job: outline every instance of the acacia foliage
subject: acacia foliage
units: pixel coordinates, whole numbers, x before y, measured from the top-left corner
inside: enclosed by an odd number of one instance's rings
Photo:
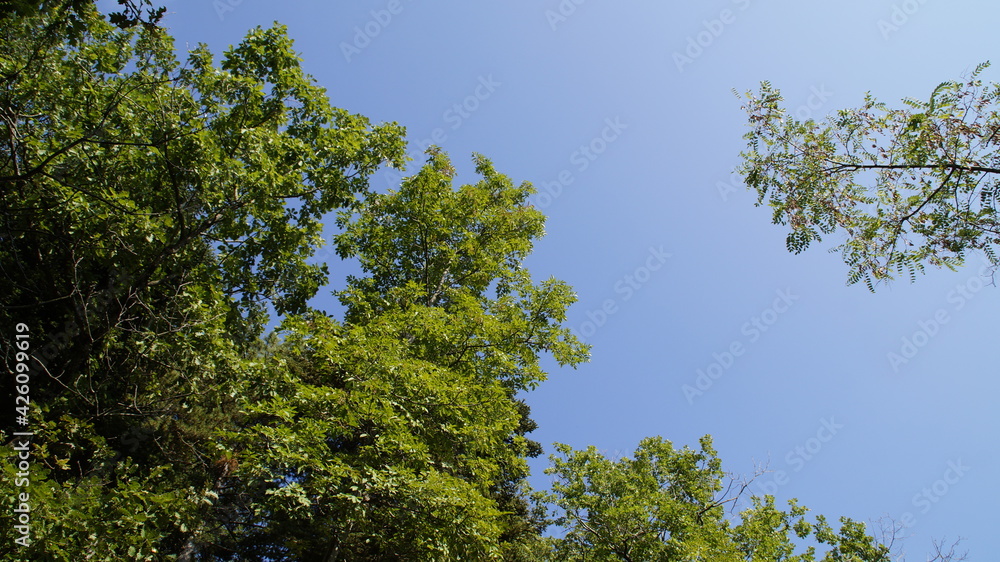
[[[995,266],[1000,235],[997,212],[1000,183],[1000,111],[1000,84],[984,84],[979,75],[989,66],[984,62],[963,80],[942,82],[926,100],[903,99],[903,107],[891,108],[868,94],[860,107],[841,110],[821,121],[800,121],[786,115],[779,91],[766,81],[756,93],[747,92],[745,108],[748,115],[747,149],[741,154],[743,161],[738,170],[748,187],[757,193],[759,205],[766,201],[773,210],[773,222],[790,226],[786,244],[789,251],[799,253],[828,233],[842,232],[844,241],[836,247],[849,267],[848,283],[864,280],[872,291],[875,284],[901,274],[911,279],[928,264],[953,269],[963,263],[969,251],[982,250]]]

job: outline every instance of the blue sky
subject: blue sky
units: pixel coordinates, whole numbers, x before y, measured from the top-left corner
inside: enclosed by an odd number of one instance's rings
[[[515,181],[530,181],[541,191],[534,203],[548,214],[547,234],[527,263],[536,280],[554,276],[570,283],[579,295],[568,322],[594,346],[592,362],[577,369],[561,369],[547,359],[551,378],[527,398],[540,428],[533,437],[545,444],[595,445],[610,455],[628,455],[644,436],[661,435],[681,446],[711,433],[727,470],[747,475],[768,459],[770,469],[751,490],[799,500],[817,513],[872,521],[887,515],[906,522],[904,547],[910,560],[924,559],[933,538],[964,538],[973,559],[988,559],[1000,549],[991,514],[1000,497],[998,486],[996,341],[999,295],[975,262],[957,272],[937,271],[869,293],[863,285],[845,286],[847,267],[832,253],[835,237],[797,257],[784,251],[784,233],[731,173],[738,163],[746,119],[732,90],[746,91],[769,79],[799,117],[816,117],[860,103],[866,91],[893,105],[903,97],[926,99],[939,82],[960,77],[994,55],[998,6],[986,1],[897,0],[818,2],[742,0],[678,3],[645,1],[561,0],[487,2],[190,0],[166,2],[168,25],[181,48],[205,41],[218,53],[255,25],[286,24],[308,71],[326,88],[333,104],[379,121],[398,121],[414,143],[432,139],[450,153],[464,181],[473,181],[471,153],[483,153]],[[545,458],[532,462],[534,486],[546,487]],[[889,353],[902,355],[908,340],[915,345],[906,362],[893,365]],[[381,174],[374,185],[389,188],[392,177]],[[347,266],[330,264],[335,280]]]

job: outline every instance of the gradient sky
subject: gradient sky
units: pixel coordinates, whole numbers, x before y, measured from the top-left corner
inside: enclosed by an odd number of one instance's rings
[[[815,513],[873,521],[887,515],[908,523],[903,544],[909,560],[924,560],[933,539],[965,537],[972,560],[994,559],[1000,548],[992,511],[1000,500],[996,360],[999,295],[976,261],[957,272],[931,270],[914,284],[901,280],[872,294],[863,285],[845,286],[847,266],[826,250],[836,244],[833,238],[797,257],[784,250],[784,231],[734,176],[747,120],[732,89],[742,92],[771,80],[798,117],[817,117],[860,103],[866,91],[895,106],[903,96],[927,99],[938,82],[959,78],[993,56],[1000,5],[987,1],[895,0],[820,2],[743,0],[673,3],[647,1],[561,0],[487,2],[190,0],[168,1],[166,22],[181,49],[205,41],[218,53],[255,25],[286,24],[308,71],[326,88],[333,104],[377,121],[398,121],[414,144],[432,140],[449,152],[464,182],[474,181],[470,154],[479,151],[516,182],[529,180],[541,191],[533,203],[548,214],[547,233],[527,263],[536,280],[554,276],[572,284],[579,296],[568,323],[594,346],[592,361],[575,370],[559,368],[547,357],[551,377],[527,398],[540,429],[533,435],[551,452],[553,442],[595,446],[613,456],[629,455],[644,436],[661,435],[680,447],[711,433],[727,471],[748,475],[757,463],[770,463],[753,492],[798,499]],[[904,337],[921,344],[905,363],[892,365],[889,353],[903,353]],[[546,458],[532,461],[534,486],[547,488]],[[696,395],[699,370],[718,375]],[[336,285],[351,266],[334,262],[330,267]],[[380,172],[373,185],[388,188],[394,178]],[[333,306],[327,294],[316,305]]]

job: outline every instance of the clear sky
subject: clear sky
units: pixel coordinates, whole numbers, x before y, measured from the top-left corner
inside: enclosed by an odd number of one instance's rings
[[[847,268],[826,244],[797,257],[784,251],[784,231],[732,175],[744,144],[745,116],[732,89],[743,92],[769,79],[799,117],[816,117],[860,103],[866,91],[895,106],[903,96],[925,99],[939,82],[958,78],[995,54],[998,4],[984,1],[902,0],[657,2],[646,0],[511,0],[506,2],[377,0],[347,2],[236,0],[167,1],[167,24],[182,49],[205,41],[218,53],[255,25],[287,24],[305,65],[340,108],[406,126],[411,142],[433,141],[450,153],[463,181],[473,181],[471,153],[483,153],[515,181],[531,181],[541,192],[534,204],[548,214],[547,234],[527,263],[537,281],[553,275],[573,285],[579,298],[568,323],[594,346],[592,361],[576,370],[559,368],[547,357],[551,378],[527,397],[540,428],[533,436],[552,451],[551,442],[596,446],[611,455],[628,455],[643,436],[661,435],[680,446],[712,433],[726,470],[747,475],[768,459],[770,470],[752,491],[798,499],[817,513],[872,521],[887,515],[909,524],[904,544],[909,560],[923,560],[934,538],[963,538],[973,560],[996,559],[1000,544],[993,517],[1000,498],[996,358],[1000,295],[975,263],[957,272],[937,271],[869,293],[863,285],[845,286]],[[542,457],[532,462],[534,486],[547,487]],[[350,266],[333,262],[330,270],[337,283]],[[392,177],[381,174],[375,187],[390,187]],[[983,74],[995,81],[997,68]]]

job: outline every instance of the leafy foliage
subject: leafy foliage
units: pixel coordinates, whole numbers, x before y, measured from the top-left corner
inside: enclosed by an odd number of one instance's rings
[[[528,488],[526,459],[541,454],[524,394],[546,379],[539,356],[550,352],[559,364],[574,366],[588,359],[588,350],[563,324],[576,295],[557,279],[534,281],[522,262],[544,231],[544,215],[527,204],[532,185],[516,185],[480,154],[473,157],[478,183],[454,187],[454,168],[445,154],[433,147],[424,166],[390,193],[371,193],[367,179],[381,166],[403,167],[403,129],[338,110],[304,72],[283,27],[252,30],[217,63],[206,46],[197,46],[182,64],[148,1],[123,1],[124,11],[106,21],[89,1],[16,2],[0,14],[0,114],[5,132],[0,147],[0,325],[26,324],[32,341],[31,477],[25,485],[11,463],[4,464],[0,490],[9,501],[22,492],[31,495],[32,544],[20,549],[13,518],[0,520],[0,557],[39,560],[466,560],[623,559],[813,560],[791,556],[790,529],[832,548],[824,560],[881,560],[881,550],[849,519],[836,534],[822,519],[807,524],[802,507],[780,512],[769,498],[758,500],[735,527],[724,518],[720,465],[707,437],[697,453],[654,438],[643,442],[634,460],[609,462],[592,449],[577,453],[562,445],[553,470],[563,481],[548,495]],[[346,311],[340,320],[309,306],[330,273],[316,258],[327,218],[335,214],[340,231],[332,242],[340,258],[357,260],[363,271],[336,294]],[[549,506],[559,506],[565,539],[544,539]],[[12,333],[0,330],[0,350],[9,376],[15,372]],[[0,449],[12,459],[22,442],[8,435]],[[266,334],[271,309],[281,318],[277,330]]]
[[[220,469],[228,453],[216,430],[232,426],[270,304],[280,313],[301,312],[327,276],[325,266],[308,262],[319,243],[322,215],[352,202],[366,187],[366,177],[384,162],[402,165],[402,130],[394,124],[371,126],[365,118],[330,107],[322,90],[303,74],[283,28],[254,30],[215,67],[206,46],[195,49],[184,67],[174,58],[172,40],[156,27],[115,28],[92,11],[79,12],[79,20],[44,11],[35,15],[0,19],[0,108],[6,133],[0,144],[0,286],[3,325],[28,324],[37,363],[31,385],[34,460],[40,471],[29,489],[33,498],[59,498],[34,512],[41,534],[24,557],[75,560],[101,555],[123,560],[151,556],[148,544],[175,553],[194,550],[203,528],[218,529],[220,513],[213,501],[228,472]],[[116,533],[83,541],[81,517],[101,515],[101,505],[116,506],[102,526],[147,530],[127,540]],[[0,340],[9,372],[13,372],[13,334],[5,330]],[[0,528],[6,549],[14,546],[8,518]],[[4,490],[13,498],[13,481],[4,479]],[[97,534],[101,528],[94,520],[87,524]]]
[[[426,165],[396,192],[370,195],[358,213],[343,212],[340,221],[345,231],[335,239],[342,257],[357,257],[367,275],[352,278],[340,297],[348,309],[343,325],[319,313],[291,318],[282,325],[283,340],[274,350],[285,380],[279,387],[269,377],[258,386],[269,390],[251,410],[256,419],[241,464],[261,486],[273,483],[259,512],[267,520],[263,532],[286,546],[282,554],[293,559],[313,559],[335,551],[342,559],[488,559],[525,546],[543,527],[522,495],[526,456],[541,449],[523,437],[534,426],[523,403],[514,396],[543,379],[537,354],[550,349],[560,361],[574,365],[586,357],[586,349],[560,324],[573,297],[567,286],[552,280],[534,286],[519,263],[542,230],[542,215],[523,203],[532,190],[528,183],[517,188],[481,157],[476,157],[481,183],[451,188],[452,166],[443,154],[433,150]]]
[[[87,25],[86,21],[96,13],[96,0],[7,0],[0,5],[0,19],[33,17],[45,13],[54,15],[56,20],[68,25],[66,37],[72,40],[78,39]],[[151,29],[157,27],[166,12],[166,7],[153,7],[151,0],[117,0],[120,10],[108,14],[108,21],[119,28],[126,29],[140,25]]]
[[[792,499],[787,512],[776,508],[773,496],[751,497],[751,506],[741,512],[735,527],[725,516],[725,504],[738,502],[745,485],[734,495],[728,495],[734,486],[723,486],[724,473],[709,436],[702,437],[699,451],[674,448],[670,442],[658,437],[643,439],[632,458],[609,460],[592,447],[577,452],[565,445],[556,445],[562,457],[552,455],[553,466],[545,471],[557,478],[547,499],[559,509],[561,515],[555,522],[566,529],[565,536],[553,540],[554,560],[639,560],[793,562],[824,561],[889,562],[889,550],[865,533],[865,525],[843,517],[839,531],[835,532],[821,515],[812,523],[805,518],[807,510]],[[811,537],[817,544],[830,546],[822,558],[817,558],[816,546],[801,547],[794,541]]]
[[[905,108],[893,109],[867,95],[861,108],[841,110],[821,122],[801,121],[785,116],[779,91],[764,81],[758,93],[746,93],[750,130],[745,136],[749,143],[739,170],[748,187],[758,192],[758,205],[766,200],[773,210],[773,222],[790,226],[787,242],[788,251],[799,253],[823,235],[842,230],[847,239],[837,247],[849,267],[849,284],[863,279],[872,291],[875,283],[901,275],[914,279],[925,263],[953,269],[962,263],[970,250],[981,250],[997,265],[996,247],[1000,242],[1000,226],[997,215],[1000,163],[998,152],[1000,84],[984,85],[978,77],[989,63],[980,64],[966,80],[940,83],[927,100],[904,99]]]

